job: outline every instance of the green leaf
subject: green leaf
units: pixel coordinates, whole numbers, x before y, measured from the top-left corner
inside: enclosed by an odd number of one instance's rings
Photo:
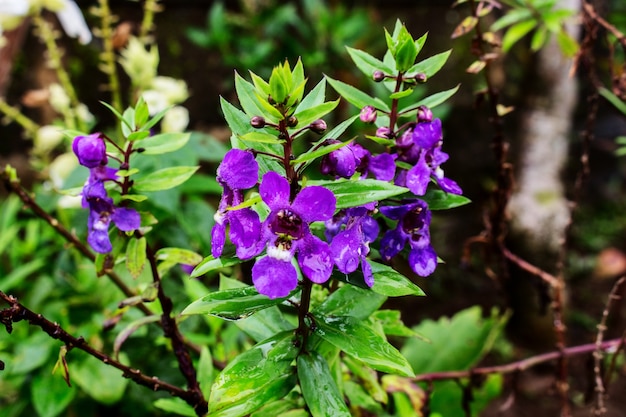
[[[408,88],[408,89],[400,91],[390,94],[389,98],[392,99],[399,99],[410,96],[414,91],[412,88]]]
[[[369,261],[374,275],[374,284],[371,291],[387,296],[393,297],[410,295],[421,296],[426,294],[406,277],[387,265],[381,264],[373,261]]]
[[[305,401],[313,417],[351,417],[350,411],[346,405],[332,376],[327,361],[315,351],[299,355],[297,359],[297,365],[298,377]]]
[[[240,136],[241,139],[248,142],[262,143],[279,144],[285,141],[279,139],[275,135],[258,131],[253,131],[255,132],[250,132]]]
[[[413,330],[404,325],[401,319],[401,312],[397,310],[379,310],[373,313],[372,317],[378,321],[382,326],[385,334],[389,335],[405,337],[415,337],[420,335]]]
[[[297,381],[291,365],[299,350],[296,346],[293,339],[293,332],[285,332],[276,335],[272,338],[258,344],[249,350],[237,356],[234,360],[230,362],[218,376],[212,388],[209,400],[209,416],[214,417],[237,417],[246,415],[266,404],[282,398],[293,389]]]
[[[210,396],[210,389],[213,381],[214,375],[213,376],[214,370],[211,353],[207,346],[202,346],[201,348],[200,357],[197,366],[198,373],[197,374],[199,384],[205,396]]]
[[[133,278],[137,278],[143,270],[146,260],[146,240],[145,236],[140,238],[131,238],[128,242],[126,252],[126,267]]]
[[[369,289],[360,288],[353,285],[345,285],[335,291],[313,310],[314,314],[329,316],[351,316],[364,321],[386,301],[387,297],[373,292]]]
[[[523,7],[525,8],[514,9],[507,12],[507,13],[492,24],[490,30],[493,31],[497,31],[514,24],[532,18],[532,9]]]
[[[71,402],[74,398],[77,391],[75,387],[68,387],[63,378],[58,375],[53,374],[50,370],[46,370],[36,374],[30,382],[31,401],[37,413],[41,417],[55,417],[61,413]]]
[[[139,129],[148,121],[149,115],[149,111],[148,106],[141,94],[135,106],[134,122],[135,126]]]
[[[296,112],[309,108],[314,107],[323,103],[325,99],[325,94],[326,80],[324,77],[304,98],[297,107]]]
[[[132,131],[133,129],[131,126],[117,110],[113,107],[107,103],[103,101],[100,101],[100,103],[109,109],[124,126],[125,124],[129,131]]]
[[[275,67],[270,76],[269,82],[270,88],[270,94],[273,100],[278,103],[284,103],[288,96],[290,92],[290,86],[286,79],[284,75],[284,69],[281,65],[277,67]]]
[[[203,260],[202,256],[190,250],[174,247],[160,248],[156,253],[157,260],[172,263],[182,264],[189,265],[195,265],[199,264]]]
[[[320,185],[332,191],[337,200],[336,208],[338,209],[359,206],[374,201],[378,201],[408,192],[406,188],[397,186],[384,181],[374,180],[376,179],[353,180],[345,179],[347,180],[325,181],[309,181],[306,185]]]
[[[417,63],[410,68],[407,72],[405,76],[410,77],[420,73],[425,74],[428,79],[437,73],[443,66],[447,61],[452,51],[450,50],[434,55],[424,60]]]
[[[183,183],[193,175],[198,170],[199,166],[176,166],[162,169],[151,173],[135,181],[132,188],[137,191],[146,192],[166,190],[173,188]]]
[[[270,95],[270,87],[268,83],[259,76],[251,71],[249,71],[252,81],[256,89],[258,94],[262,93],[263,95],[268,96]]]
[[[127,139],[133,131],[134,132],[136,129],[134,118],[135,111],[131,106],[124,111],[122,115],[124,123],[121,125],[122,133]]]
[[[568,33],[564,30],[559,30],[556,35],[557,42],[565,56],[569,57],[573,57],[577,53],[579,49],[579,45],[575,39]]]
[[[149,131],[139,130],[141,131],[136,131],[131,133],[127,136],[128,141],[139,141],[144,139],[150,136],[150,132]]]
[[[113,404],[122,399],[127,385],[130,380],[122,376],[122,372],[111,366],[107,365],[92,357],[85,354],[78,360],[74,360],[69,363],[71,377],[80,387],[85,393],[98,402],[109,405]],[[123,352],[120,356],[123,363],[129,363]]]
[[[402,28],[401,34],[407,33],[405,34],[407,35],[401,36],[396,47],[396,52],[394,56],[396,63],[396,69],[401,72],[407,72],[411,67],[414,63],[417,56],[417,48],[414,41],[411,36],[407,32],[405,27]]]
[[[531,46],[530,44],[531,51],[536,52],[542,48],[545,44],[548,39],[549,33],[547,27],[543,26],[539,26],[533,35],[531,39]]]
[[[173,106],[168,106],[168,107],[164,109],[159,112],[148,121],[142,128],[142,130],[147,131],[148,131],[160,121],[171,108]]]
[[[399,111],[399,114],[404,117],[414,117],[417,113],[418,108],[421,106],[425,106],[431,108],[431,109],[443,103],[447,100],[459,90],[460,84],[457,85],[457,86],[451,89],[443,91],[433,94],[418,101],[418,102],[404,108]]]
[[[471,200],[464,196],[447,193],[441,190],[429,189],[423,197],[420,198],[427,202],[430,210],[444,210],[453,208],[465,205],[471,203]]]
[[[244,112],[237,108],[222,97],[220,95],[220,103],[223,114],[226,121],[229,127],[234,135],[242,135],[255,129],[250,125],[250,116],[246,115]]]
[[[157,408],[164,411],[187,417],[197,417],[195,410],[188,404],[183,400],[179,398],[161,398],[155,401],[154,401],[153,405]]]
[[[291,296],[281,298],[271,299],[264,295],[260,294],[252,285],[251,287],[235,288],[211,293],[193,302],[185,308],[181,314],[186,315],[208,314],[220,317],[229,320],[238,320],[248,317],[258,311],[276,305],[280,304]]]
[[[475,16],[466,16],[460,24],[454,29],[450,39],[455,39],[464,35],[468,33],[473,30],[478,23],[479,19]]]
[[[136,194],[126,194],[124,195],[120,196],[121,200],[128,200],[136,202],[140,202],[145,201],[148,197],[144,195]]]
[[[326,79],[331,86],[346,100],[360,109],[368,105],[369,105],[389,113],[390,110],[387,104],[380,99],[372,97],[365,93],[350,85],[338,80],[334,80],[326,75]]]
[[[142,154],[149,155],[154,155],[167,153],[175,151],[183,147],[189,140],[192,134],[188,133],[177,133],[172,132],[168,133],[164,133],[156,135],[141,141],[139,147],[143,149]]]
[[[502,48],[503,52],[509,51],[512,46],[537,26],[537,21],[533,20],[528,20],[516,24],[510,27],[506,32],[502,40]]]
[[[351,316],[341,316],[327,317],[314,314],[315,322],[315,328],[314,333],[320,337],[346,353],[362,361],[368,366],[377,370],[389,373],[412,377],[414,374],[409,364],[399,351],[394,347],[377,332],[368,325]]]
[[[346,142],[342,142],[329,145],[318,148],[313,147],[307,152],[302,154],[297,158],[291,161],[290,164],[296,164],[311,161],[315,159],[330,153],[347,145],[351,143],[351,140]]]
[[[625,115],[626,115],[626,103],[623,101],[612,92],[604,87],[600,87],[598,90],[599,94],[609,101],[614,107]]]
[[[275,123],[277,123],[280,118],[280,113],[277,114],[264,107],[261,103],[257,95],[256,89],[254,85],[244,79],[235,71],[235,87],[239,101],[243,110],[248,117],[246,123],[249,125],[250,118],[254,116],[263,116]]]
[[[437,321],[425,320],[418,326],[414,327],[415,331],[431,342],[427,343],[418,339],[408,339],[402,351],[417,374],[425,373],[464,370],[474,367],[478,362],[491,348],[497,335],[501,332],[506,321],[506,317],[499,317],[494,309],[490,318],[483,318],[480,306],[475,306],[458,313],[451,318],[443,317]]]
[[[319,105],[313,107],[300,110],[301,107],[298,107],[298,112],[294,114],[298,121],[296,129],[301,128],[308,125],[312,122],[321,118],[335,109],[339,103],[340,99],[336,99],[338,100],[323,103]]]
[[[394,70],[390,68],[381,61],[368,53],[361,50],[348,47],[346,47],[349,54],[355,64],[370,80],[374,72],[378,70],[382,71],[386,74],[393,74]]]
[[[198,277],[212,271],[223,268],[239,264],[244,261],[234,256],[234,251],[231,257],[224,254],[219,258],[215,259],[212,255],[207,257],[195,267],[191,274],[192,278]]]

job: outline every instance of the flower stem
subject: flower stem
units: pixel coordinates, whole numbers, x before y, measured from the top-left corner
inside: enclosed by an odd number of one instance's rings
[[[4,114],[8,118],[13,121],[19,124],[26,132],[29,136],[34,137],[40,127],[39,125],[29,118],[22,113],[19,109],[8,104],[4,99],[0,98],[0,112]]]
[[[153,43],[155,41],[149,38],[149,34],[154,28],[154,16],[157,12],[161,11],[161,7],[159,5],[159,0],[146,0],[144,7],[144,15],[141,24],[139,32],[139,37],[141,41],[145,44]]]
[[[102,70],[109,78],[109,86],[111,93],[112,106],[119,112],[123,112],[120,90],[120,86],[116,68],[115,55],[113,41],[113,33],[112,26],[114,22],[114,18],[109,7],[108,0],[99,0],[99,4],[98,15],[101,20],[100,36],[103,42],[104,50],[100,56],[102,63]]]

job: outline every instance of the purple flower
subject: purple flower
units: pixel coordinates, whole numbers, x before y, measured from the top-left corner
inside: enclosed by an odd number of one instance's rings
[[[332,175],[336,177],[351,178],[355,172],[360,172],[365,179],[370,171],[378,179],[384,181],[388,181],[392,180],[395,174],[395,161],[392,155],[385,153],[373,157],[371,153],[360,145],[355,143],[349,143],[349,144],[326,155],[322,159],[320,169],[323,174]],[[329,143],[339,143],[339,141],[333,139]]]
[[[440,119],[435,119],[431,122],[418,122],[412,130],[407,130],[396,142],[398,150],[398,160],[414,164],[412,168],[397,178],[396,183],[407,187],[415,194],[420,196],[425,194],[431,178],[435,180],[441,189],[452,194],[462,194],[462,190],[455,181],[445,177],[440,165],[448,160],[448,154],[442,151],[442,128]]]
[[[335,215],[332,220],[326,222],[327,230],[326,237],[333,240],[330,245],[330,250],[334,261],[340,271],[346,274],[354,272],[360,264],[363,272],[365,282],[370,288],[374,283],[374,279],[370,264],[367,262],[366,257],[369,252],[369,243],[373,242],[377,237],[379,232],[379,227],[375,220],[370,216],[371,212],[374,208],[374,204],[370,204],[366,206],[349,208]]]
[[[387,231],[380,242],[380,253],[383,258],[388,261],[400,252],[408,241],[410,248],[408,260],[410,266],[415,273],[424,277],[433,273],[437,265],[437,256],[430,242],[429,228],[431,220],[431,213],[426,203],[421,200],[415,200],[406,204],[398,206],[386,206],[380,207],[380,212],[390,219],[398,221],[395,229]]]
[[[111,221],[122,231],[130,231],[137,230],[140,226],[140,216],[138,212],[132,208],[114,207],[112,199],[107,196],[106,191],[102,182],[97,182],[87,190],[87,195],[84,195],[89,208],[88,227],[88,234],[87,241],[94,250],[99,253],[107,253],[111,251],[112,247],[108,231]]]
[[[102,136],[100,133],[95,133],[87,136],[76,136],[72,144],[72,148],[78,159],[80,164],[88,168],[95,168],[101,165],[106,165],[107,161],[106,150],[106,145]]]
[[[264,174],[259,190],[261,197],[271,210],[267,218],[263,223],[260,238],[261,245],[257,246],[258,254],[266,245],[267,255],[257,261],[252,269],[253,283],[259,292],[271,298],[285,297],[298,286],[297,273],[290,260],[297,254],[297,261],[304,276],[316,283],[323,283],[329,279],[333,266],[329,245],[310,233],[309,223],[316,221],[325,221],[331,218],[335,210],[336,200],[331,191],[319,186],[309,186],[301,190],[292,202],[290,202],[290,185],[285,178],[271,171]]]
[[[216,258],[221,256],[226,238],[226,227],[230,224],[230,239],[236,247],[236,255],[243,259],[251,256],[250,254],[254,249],[258,239],[261,224],[257,213],[250,208],[235,210],[230,209],[244,202],[242,190],[250,188],[257,184],[258,176],[258,164],[251,152],[235,149],[231,149],[225,156],[217,171],[217,180],[223,187],[223,194],[219,204],[218,210],[215,215],[215,224],[212,230],[212,255]]]

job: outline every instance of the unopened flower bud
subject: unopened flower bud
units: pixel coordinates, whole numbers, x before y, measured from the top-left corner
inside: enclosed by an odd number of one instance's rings
[[[378,70],[377,70],[375,71],[374,72],[372,77],[375,82],[380,82],[384,80],[385,76],[385,75],[382,71]]]
[[[309,127],[313,132],[320,134],[324,132],[327,129],[327,125],[325,121],[321,119],[317,119],[310,124]]]
[[[375,135],[378,137],[390,139],[393,137],[393,134],[391,130],[387,127],[379,127],[376,131]]]
[[[293,127],[297,126],[298,122],[298,119],[294,116],[293,115],[289,117],[286,122],[288,127],[294,128]]]
[[[107,160],[105,143],[100,133],[95,133],[87,136],[77,136],[74,140],[72,146],[74,152],[78,159],[80,164],[88,168],[94,168],[106,164]]]
[[[417,122],[428,122],[428,123],[432,122],[433,118],[433,114],[431,110],[426,106],[420,106],[419,108],[418,106],[417,117]]]
[[[373,106],[369,105],[362,108],[359,116],[361,121],[365,123],[373,123],[376,121],[377,115],[377,111]]]
[[[251,118],[250,123],[252,127],[259,129],[265,127],[266,123],[265,119],[263,117],[259,116],[255,116]]]
[[[423,73],[419,73],[414,76],[415,81],[419,84],[425,83],[427,80],[427,75]]]

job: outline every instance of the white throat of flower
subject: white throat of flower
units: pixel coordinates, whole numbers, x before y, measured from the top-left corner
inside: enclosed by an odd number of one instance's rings
[[[279,244],[278,246],[270,244],[267,248],[267,255],[272,258],[283,261],[288,262],[291,260],[292,256],[291,252],[282,245]]]

